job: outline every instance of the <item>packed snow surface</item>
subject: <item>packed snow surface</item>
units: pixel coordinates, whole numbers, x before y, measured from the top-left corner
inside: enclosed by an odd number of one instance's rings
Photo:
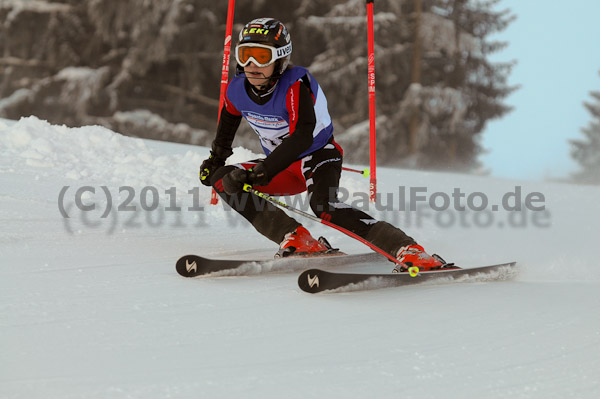
[[[278,247],[261,236],[224,205],[209,206],[210,190],[198,184],[197,170],[209,149],[129,138],[100,127],[66,128],[31,117],[14,122],[0,120],[0,398],[365,398],[600,398],[600,301],[599,188],[556,183],[504,180],[447,173],[433,173],[380,168],[378,172],[379,206],[371,205],[367,212],[402,227],[427,249],[466,267],[517,260],[520,273],[514,280],[499,282],[474,281],[311,296],[298,290],[296,270],[253,275],[186,279],[174,272],[176,258],[189,253],[218,257],[258,259],[271,257]],[[361,207],[370,182],[357,174],[345,171],[340,182],[347,202]],[[351,254],[367,251],[361,244],[320,224],[305,223],[315,236],[325,235],[332,244]],[[336,267],[336,270],[387,272],[393,268],[388,262]],[[256,154],[237,147],[231,163],[254,158]],[[525,203],[529,194],[533,209],[506,210]],[[303,196],[284,199],[306,209]],[[488,209],[477,211],[486,196]]]

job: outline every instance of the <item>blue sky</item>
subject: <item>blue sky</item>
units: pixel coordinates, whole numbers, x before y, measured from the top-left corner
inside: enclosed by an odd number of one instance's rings
[[[493,61],[518,61],[509,78],[510,85],[518,84],[523,86],[504,101],[516,108],[503,118],[489,121],[483,137],[483,146],[490,151],[481,158],[485,166],[491,170],[493,176],[512,178],[535,179],[566,177],[579,166],[570,158],[568,139],[584,137],[579,130],[590,122],[591,116],[583,105],[583,101],[591,101],[589,91],[600,91],[600,0],[572,0],[568,2],[535,0],[503,0],[496,6],[499,10],[509,8],[518,18],[505,30],[492,38],[509,42],[508,47],[492,57]]]

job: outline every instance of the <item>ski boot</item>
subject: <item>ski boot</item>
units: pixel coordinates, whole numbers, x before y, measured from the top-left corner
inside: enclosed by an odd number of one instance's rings
[[[276,258],[280,258],[292,256],[314,256],[340,254],[339,249],[332,248],[325,238],[321,237],[316,241],[307,230],[303,226],[299,226],[296,230],[285,235],[284,239],[281,243],[278,251],[275,255]]]
[[[396,258],[400,263],[395,266],[392,273],[406,272],[409,271],[413,274],[415,267],[419,269],[415,271],[428,271],[441,269],[448,265],[442,258],[435,254],[432,256],[427,254],[424,250],[422,246],[415,244],[413,245],[407,246],[400,248],[396,256]]]

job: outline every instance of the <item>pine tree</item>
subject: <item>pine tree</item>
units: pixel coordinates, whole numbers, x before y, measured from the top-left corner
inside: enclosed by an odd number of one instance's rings
[[[510,63],[492,64],[488,59],[489,55],[504,47],[505,43],[488,41],[488,35],[506,28],[513,18],[508,10],[500,11],[492,10],[500,1],[438,0],[423,1],[423,13],[419,31],[422,50],[421,81],[412,84],[404,94],[401,104],[401,111],[393,120],[394,124],[403,127],[402,131],[410,130],[410,119],[416,107],[419,115],[417,153],[408,155],[417,167],[441,168],[448,167],[461,170],[468,170],[478,167],[477,157],[481,153],[480,136],[488,120],[504,115],[511,109],[501,102],[514,88],[507,86],[507,78],[512,66]],[[412,11],[408,2],[406,11]],[[410,45],[415,46],[415,38]]]
[[[580,164],[581,170],[572,176],[578,182],[590,184],[600,184],[600,91],[593,91],[589,93],[595,102],[584,102],[584,105],[592,116],[592,119],[587,127],[580,129],[585,137],[585,140],[571,140],[570,143],[572,147],[571,152],[572,157]]]
[[[465,170],[476,168],[478,155],[482,152],[480,136],[488,120],[502,116],[511,109],[501,102],[513,89],[506,84],[512,64],[492,64],[488,59],[489,55],[502,48],[506,43],[491,42],[487,36],[506,28],[513,18],[508,11],[493,11],[499,1],[451,0],[379,0],[375,7],[375,36],[378,131],[378,163],[427,168],[451,168]],[[299,21],[294,32],[303,31],[301,38],[310,37],[314,59],[309,67],[328,94],[332,116],[336,119],[339,142],[353,148],[347,159],[364,162],[367,154],[368,128],[364,122],[368,117],[366,74],[366,21],[364,0],[347,0],[334,6],[324,14]],[[416,6],[420,4],[422,12],[417,18]],[[415,140],[409,134],[416,127]]]

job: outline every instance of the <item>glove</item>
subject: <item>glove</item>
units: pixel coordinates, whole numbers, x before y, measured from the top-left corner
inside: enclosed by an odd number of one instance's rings
[[[245,184],[260,186],[266,186],[270,181],[265,168],[263,162],[258,162],[256,166],[249,170],[241,169],[236,169],[224,176],[223,183],[224,191],[228,194],[232,195],[242,191]]]
[[[221,158],[216,157],[211,153],[210,157],[203,161],[200,167],[199,174],[199,178],[202,184],[206,186],[211,186],[211,177],[215,174],[216,170],[225,165],[225,160]]]
[[[249,179],[249,174],[248,170],[236,168],[224,176],[222,181],[223,183],[223,188],[226,193],[232,195],[242,191],[245,184],[250,184]]]
[[[254,185],[259,186],[264,186],[268,185],[271,179],[269,178],[263,161],[259,161],[253,168],[249,170],[249,176],[250,184],[254,186]]]
[[[214,174],[216,170],[225,165],[225,162],[228,157],[232,155],[233,151],[230,147],[224,147],[220,145],[215,141],[213,141],[209,158],[203,161],[200,167],[199,178],[202,184],[206,186],[211,186],[211,179]]]

